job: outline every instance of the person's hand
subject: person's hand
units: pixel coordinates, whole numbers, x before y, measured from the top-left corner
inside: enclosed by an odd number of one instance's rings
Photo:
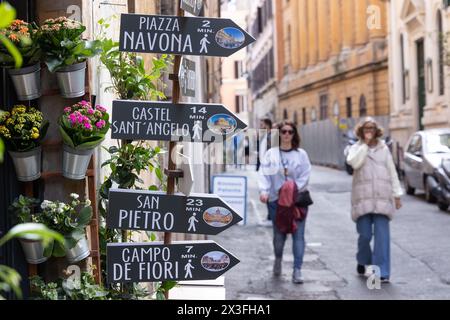
[[[269,198],[270,197],[266,194],[261,194],[260,197],[260,201],[263,203],[267,203]]]
[[[398,211],[402,206],[402,203],[400,198],[395,198],[395,206]]]

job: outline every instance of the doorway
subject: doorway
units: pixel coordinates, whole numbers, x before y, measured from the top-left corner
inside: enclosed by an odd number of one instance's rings
[[[422,119],[424,114],[424,109],[426,105],[426,95],[425,64],[424,38],[416,41],[417,59],[417,64],[418,86],[418,126],[419,130],[423,130],[424,128],[422,123]]]

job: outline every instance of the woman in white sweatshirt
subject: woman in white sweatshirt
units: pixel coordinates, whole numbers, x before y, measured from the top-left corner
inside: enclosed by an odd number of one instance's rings
[[[392,157],[388,148],[382,139],[383,131],[374,119],[369,117],[360,123],[355,130],[357,137],[361,140],[350,148],[346,162],[354,168],[352,191],[352,218],[356,223],[358,235],[357,272],[361,275],[366,274],[366,266],[378,266],[380,273],[381,282],[389,282],[390,276],[390,238],[389,223],[395,211],[401,208],[401,202],[400,198],[403,193]],[[374,235],[374,248],[372,253],[370,244]]]
[[[273,223],[273,241],[275,260],[273,272],[275,276],[281,276],[282,259],[284,246],[287,236],[279,230],[275,223],[275,219],[278,203],[278,194],[286,179],[290,179],[296,182],[298,191],[304,191],[307,187],[311,170],[311,166],[307,152],[300,148],[300,137],[297,129],[294,123],[286,121],[279,125],[280,143],[280,147],[275,147],[268,150],[264,155],[259,173],[260,201],[267,204],[270,218]],[[293,252],[294,256],[293,275],[293,282],[299,284],[304,282],[301,272],[305,247],[305,241],[304,236],[306,219],[297,221],[297,230],[293,235]]]

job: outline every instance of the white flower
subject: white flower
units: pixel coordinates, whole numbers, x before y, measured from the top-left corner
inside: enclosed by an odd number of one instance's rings
[[[91,204],[91,201],[88,199],[85,200],[85,205],[88,206],[92,205]]]
[[[44,210],[48,208],[52,203],[51,201],[45,200],[41,203],[41,208]]]
[[[71,193],[70,196],[70,197],[74,199],[78,199],[79,197],[79,195],[75,193]]]

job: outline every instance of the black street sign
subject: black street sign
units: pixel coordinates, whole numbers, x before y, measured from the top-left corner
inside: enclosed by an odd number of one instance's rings
[[[109,189],[109,201],[108,212],[106,222],[108,228],[131,230],[143,230],[163,232],[189,233],[196,234],[216,235],[241,221],[243,219],[218,196],[205,194],[194,194],[187,196],[180,194],[170,195],[160,192],[137,190]]]
[[[196,85],[196,63],[193,61],[183,57],[181,60],[179,74],[179,82],[182,96],[195,97],[196,95],[195,87]]]
[[[111,243],[107,244],[107,283],[151,282],[167,281],[208,280],[212,280],[217,278],[229,270],[240,262],[237,258],[213,241],[198,241],[194,242],[175,242],[174,244],[166,245],[159,243]]]
[[[199,16],[203,6],[203,0],[181,0],[181,4],[180,5],[181,9],[182,9],[196,16]]]
[[[232,136],[248,126],[222,105],[216,104],[175,104],[168,102],[157,102],[125,100],[113,100],[111,135],[112,139],[141,140],[172,141],[211,142],[220,137],[223,142],[222,136]]]
[[[128,14],[121,14],[120,37],[120,51],[152,53],[160,53],[184,55],[192,55],[226,57],[251,44],[255,39],[247,33],[230,19],[195,17],[162,16],[150,15]]]

